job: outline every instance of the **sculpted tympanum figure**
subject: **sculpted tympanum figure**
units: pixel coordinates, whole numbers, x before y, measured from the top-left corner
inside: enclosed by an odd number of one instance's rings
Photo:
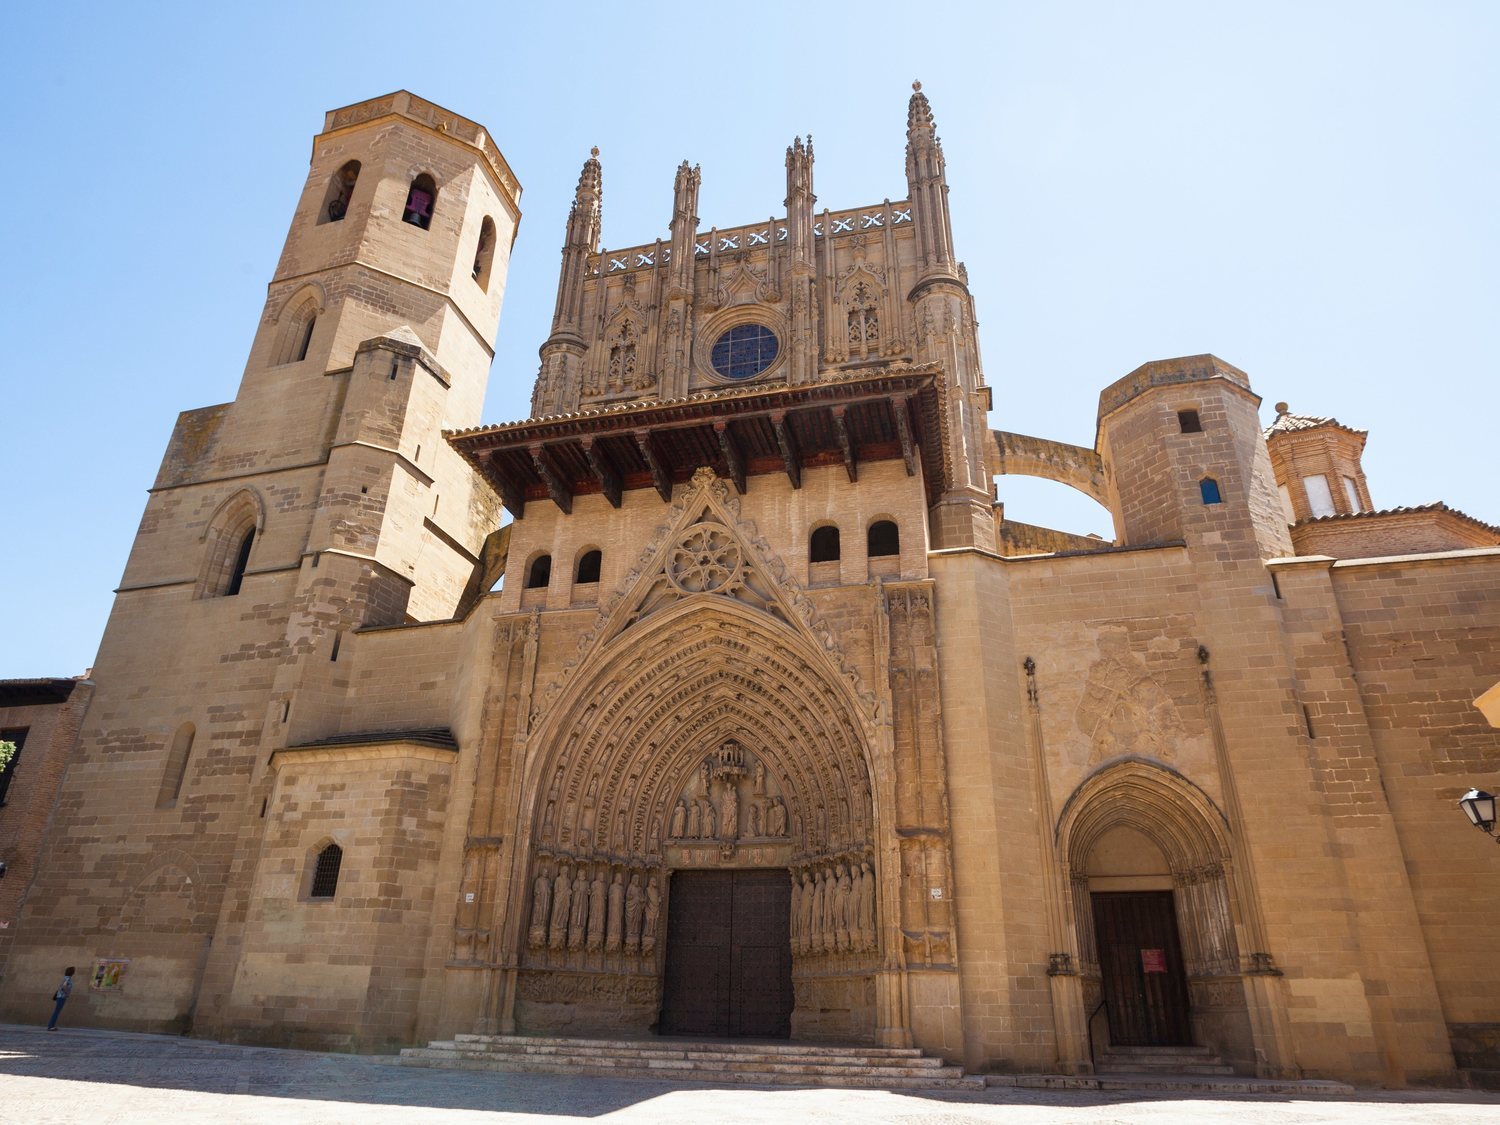
[[[739,822],[738,791],[732,779],[725,782],[721,803],[722,813],[720,818],[718,835],[727,840],[736,840],[739,835]]]
[[[785,804],[779,798],[773,798],[768,806],[766,834],[772,837],[783,837],[787,835],[787,820]]]
[[[703,814],[704,802],[701,798],[692,803],[688,819],[687,836],[691,838],[701,838],[703,834]]]
[[[754,801],[749,805],[747,814],[748,826],[748,836],[753,837],[760,837],[763,833],[763,817],[761,803],[758,801]]]
[[[686,801],[679,801],[673,811],[670,823],[669,838],[674,839],[682,838],[686,829],[687,819]]]

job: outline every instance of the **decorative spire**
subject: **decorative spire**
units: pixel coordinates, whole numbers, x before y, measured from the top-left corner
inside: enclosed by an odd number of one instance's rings
[[[575,204],[600,201],[602,195],[602,170],[598,159],[600,151],[597,146],[592,146],[589,158],[582,167],[575,195]]]
[[[909,101],[908,122],[908,141],[914,140],[919,132],[924,132],[930,135],[935,135],[935,123],[931,107],[927,98],[922,92],[922,85],[919,80],[912,83],[913,93]]]

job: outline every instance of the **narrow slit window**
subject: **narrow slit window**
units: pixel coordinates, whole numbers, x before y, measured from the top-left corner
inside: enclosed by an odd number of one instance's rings
[[[246,572],[256,532],[251,528],[244,535],[240,543],[224,594],[224,596],[235,596],[240,592]]]
[[[307,322],[302,334],[294,362],[306,359],[309,350],[317,320],[316,316],[312,316]]]
[[[314,898],[333,898],[336,891],[342,860],[342,850],[339,845],[330,843],[317,856],[309,897]]]
[[[482,290],[487,290],[489,282],[496,236],[495,225],[492,219],[486,215],[481,226],[472,271],[472,277]]]
[[[593,549],[584,553],[579,559],[576,571],[575,583],[580,584],[588,584],[597,583],[600,579],[602,560],[602,551]]]
[[[195,736],[195,726],[191,723],[184,723],[175,733],[170,746],[156,803],[158,809],[172,808],[176,805],[185,780]]]
[[[809,559],[812,563],[838,561],[841,557],[839,529],[831,524],[814,529],[811,535],[809,546]]]
[[[416,177],[411,183],[403,212],[403,222],[429,230],[437,193],[435,184],[431,176],[423,174]]]

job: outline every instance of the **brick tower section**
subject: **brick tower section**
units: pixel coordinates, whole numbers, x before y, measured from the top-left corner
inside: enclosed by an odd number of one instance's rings
[[[331,112],[313,144],[310,166],[234,401],[181,414],[148,502],[96,661],[97,692],[66,779],[26,915],[13,926],[12,974],[54,976],[51,966],[106,956],[130,959],[128,996],[85,990],[89,1024],[150,1029],[210,1027],[245,912],[246,868],[260,847],[270,754],[336,724],[355,629],[451,615],[484,537],[498,522],[498,502],[442,439],[442,429],[473,425],[479,419],[519,210],[517,182],[485,128],[404,91]],[[7,1019],[22,1015],[14,999],[0,1003]]]

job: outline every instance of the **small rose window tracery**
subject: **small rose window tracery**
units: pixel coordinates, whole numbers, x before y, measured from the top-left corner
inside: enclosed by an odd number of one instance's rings
[[[725,588],[739,575],[742,561],[739,547],[732,534],[723,526],[700,526],[691,529],[681,537],[672,552],[668,572],[672,582],[685,593],[707,593]]]

